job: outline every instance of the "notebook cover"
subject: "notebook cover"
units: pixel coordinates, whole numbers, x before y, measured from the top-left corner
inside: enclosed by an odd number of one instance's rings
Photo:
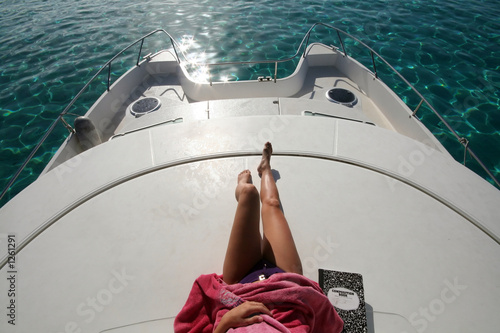
[[[331,270],[319,269],[319,283],[324,292],[328,297],[330,301],[334,306],[337,312],[344,322],[343,333],[363,333],[367,332],[366,308],[364,298],[364,292],[362,275],[357,273],[343,272],[335,271]]]

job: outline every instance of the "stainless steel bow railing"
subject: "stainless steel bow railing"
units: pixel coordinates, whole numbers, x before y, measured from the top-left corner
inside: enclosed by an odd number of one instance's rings
[[[98,71],[79,92],[53,122],[44,135],[28,156],[25,161],[17,171],[11,178],[7,185],[0,195],[0,201],[13,185],[21,173],[60,121],[67,127],[68,126],[63,117],[69,114],[69,110],[87,89],[96,78],[107,69],[108,73],[107,80],[107,91],[111,86],[111,75],[112,63],[125,52],[136,45],[140,43],[140,47],[137,58],[136,66],[140,66],[140,61],[145,40],[151,36],[160,33],[165,34],[169,39],[178,62],[184,61],[193,65],[202,65],[208,68],[209,84],[213,84],[212,77],[210,73],[210,69],[218,66],[239,65],[268,64],[274,64],[274,72],[273,81],[277,82],[278,65],[295,59],[300,56],[305,57],[311,34],[317,26],[322,26],[328,29],[333,29],[337,34],[342,52],[345,57],[349,56],[342,36],[347,36],[361,45],[369,51],[372,62],[374,76],[378,79],[378,74],[375,59],[375,57],[381,61],[395,74],[420,98],[420,102],[410,117],[415,117],[420,108],[424,103],[433,112],[446,127],[455,138],[464,148],[464,155],[469,154],[480,166],[497,186],[500,187],[500,183],[491,172],[470,148],[467,138],[460,137],[444,118],[413,85],[408,81],[387,61],[378,53],[362,41],[348,33],[342,30],[330,25],[322,23],[315,23],[307,32],[304,36],[295,54],[287,58],[276,60],[246,61],[207,63],[202,64],[189,62],[188,58],[182,48],[170,34],[163,29],[158,29],[140,38],[123,49],[101,67]],[[466,159],[464,156],[464,165]]]
[[[343,52],[346,57],[348,56],[346,50],[345,45],[342,39],[341,34],[348,36],[370,51],[371,59],[372,59],[373,71],[375,78],[378,78],[377,70],[374,56],[376,56],[396,74],[420,99],[418,106],[413,110],[411,117],[416,117],[416,115],[421,106],[425,103],[429,109],[433,112],[446,127],[455,138],[464,148],[464,159],[463,164],[466,164],[467,153],[475,160],[497,186],[500,188],[500,183],[496,178],[472,150],[469,146],[469,141],[464,137],[459,136],[458,134],[444,118],[428,101],[411,83],[407,80],[387,61],[378,53],[360,40],[348,33],[330,25],[322,23],[315,23],[310,29],[304,38],[306,38],[306,48],[307,46],[307,42],[312,31],[316,26],[321,25],[327,27],[327,28],[336,30]]]
[[[141,43],[136,64],[138,67],[141,58],[142,50],[145,39],[159,32],[165,33],[169,38],[178,59],[179,61],[179,57],[177,52],[177,48],[181,49],[178,44],[168,32],[163,29],[157,29],[135,41],[123,49],[101,67],[97,72],[78,93],[52,123],[40,140],[30,153],[22,165],[11,178],[1,194],[0,199],[1,200],[15,182],[21,173],[37,152],[48,137],[54,130],[58,123],[62,122],[65,127],[69,126],[66,122],[63,117],[69,114],[70,109],[100,74],[108,69],[107,90],[109,91],[111,84],[111,70],[113,61],[117,59],[121,55],[128,50],[139,43]]]

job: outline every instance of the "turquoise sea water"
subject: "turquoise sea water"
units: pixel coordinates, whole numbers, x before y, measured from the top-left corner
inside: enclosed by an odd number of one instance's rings
[[[500,3],[496,1],[287,1],[192,1],[158,1],[146,0],[139,3],[123,0],[100,2],[84,0],[70,2],[60,1],[6,0],[0,9],[0,189],[2,189],[56,117],[100,67],[125,46],[156,28],[164,28],[181,42],[190,41],[187,52],[198,59],[210,62],[237,60],[253,60],[285,58],[294,54],[305,32],[316,22],[328,23],[351,33],[379,52],[418,89],[462,136],[470,140],[470,146],[498,179],[500,172]],[[67,134],[63,126],[58,126],[20,177],[14,189],[2,200],[2,204],[35,179]],[[463,161],[463,150],[449,132],[428,109],[423,108],[418,112],[422,120],[459,161]],[[105,89],[103,76],[88,91],[71,112],[82,114]],[[407,89],[382,69],[381,78],[414,108],[420,100],[407,94]],[[233,80],[253,79],[267,69],[244,70],[232,68],[226,75]],[[113,66],[113,80],[133,64],[137,53],[135,48],[126,59]],[[370,64],[369,54],[352,43],[347,43],[348,52],[366,65]],[[164,38],[153,38],[146,46],[146,54],[168,44]],[[339,45],[335,35],[319,29],[315,37],[325,38],[327,43]],[[279,76],[289,75],[294,66],[280,67]],[[472,161],[468,166],[487,178]]]

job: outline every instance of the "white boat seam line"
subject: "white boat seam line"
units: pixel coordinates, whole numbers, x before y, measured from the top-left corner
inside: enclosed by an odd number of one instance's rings
[[[136,172],[110,182],[91,192],[79,199],[68,205],[42,225],[35,229],[17,245],[17,254],[33,240],[45,230],[64,216],[87,201],[112,188],[126,182],[153,172],[172,167],[201,161],[217,159],[254,156],[261,156],[260,152],[242,154],[243,153],[223,153],[201,156],[173,161],[145,169]],[[347,158],[308,152],[295,152],[291,151],[287,152],[273,152],[273,156],[301,157],[314,158],[345,163],[356,166],[385,175],[400,181],[428,195],[457,213],[470,222],[482,231],[498,244],[500,245],[500,238],[485,226],[466,212],[447,200],[440,198],[432,191],[395,173],[382,169],[370,164]],[[0,270],[7,263],[8,254],[0,260]]]
[[[149,143],[151,158],[151,160],[152,166],[156,166],[154,150],[153,147],[154,147],[153,142],[152,132],[150,130],[148,131]]]

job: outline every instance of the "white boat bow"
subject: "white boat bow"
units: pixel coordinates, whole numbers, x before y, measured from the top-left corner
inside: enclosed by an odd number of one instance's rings
[[[203,82],[196,81],[186,69],[174,47],[149,56],[111,85],[85,115],[100,135],[90,146],[74,134],[69,136],[39,178],[0,209],[2,275],[15,279],[0,278],[0,303],[5,312],[0,327],[1,332],[84,332],[173,331],[173,320],[185,302],[194,280],[201,274],[220,273],[236,205],[234,190],[239,171],[249,168],[255,175],[264,141],[272,141],[274,149],[272,160],[284,212],[292,229],[307,277],[317,281],[319,267],[363,274],[369,332],[495,332],[499,326],[500,290],[498,283],[500,276],[500,191],[454,159],[397,95],[369,70],[339,48],[309,42],[293,74],[285,78],[267,77],[254,81],[218,82],[210,76]],[[354,106],[328,100],[328,92],[336,87],[357,97]],[[152,98],[142,104],[155,110],[131,110],[136,101]],[[6,308],[14,303],[14,312]],[[10,239],[15,251],[7,245]]]

